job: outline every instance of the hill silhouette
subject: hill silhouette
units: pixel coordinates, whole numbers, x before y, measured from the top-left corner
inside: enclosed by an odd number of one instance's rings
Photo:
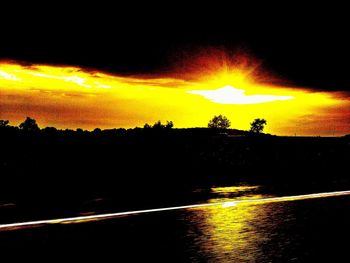
[[[315,137],[282,137],[267,135],[253,135],[249,132],[231,129],[224,131],[205,128],[175,129],[148,129],[140,128],[85,131],[81,130],[58,130],[52,127],[28,130],[6,125],[0,128],[1,152],[1,182],[0,200],[4,203],[15,203],[17,206],[15,214],[21,218],[25,215],[34,215],[41,218],[48,213],[53,216],[63,212],[68,214],[88,200],[106,199],[121,210],[154,206],[162,206],[171,204],[186,203],[195,189],[206,188],[216,185],[228,185],[244,183],[264,185],[282,192],[287,192],[297,188],[319,188],[333,186],[346,187],[350,185],[346,171],[350,160],[350,136],[329,138]],[[7,213],[13,218],[13,213]]]

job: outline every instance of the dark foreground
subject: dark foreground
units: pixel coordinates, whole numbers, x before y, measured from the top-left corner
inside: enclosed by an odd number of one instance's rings
[[[20,255],[19,251],[30,250],[26,257],[43,260],[47,259],[47,254],[61,260],[87,260],[96,259],[104,261],[112,259],[117,262],[304,262],[345,262],[348,258],[348,245],[346,241],[350,233],[350,228],[348,223],[350,219],[349,196],[317,199],[256,204],[247,204],[230,207],[219,206],[144,214],[116,218],[111,220],[63,225],[54,225],[0,232],[0,241],[3,254],[10,251],[18,251],[12,254],[12,259]],[[223,188],[214,194],[207,201],[212,202],[267,196],[256,190],[243,190],[233,197],[231,188]]]
[[[1,147],[0,224],[37,220],[193,204],[242,198],[276,196],[345,190],[350,190],[350,182],[347,171],[350,160],[350,141],[348,137],[338,138],[312,138],[264,136],[242,136],[219,134],[207,129],[169,130],[118,130],[87,132],[60,131],[49,129],[33,132],[27,132],[16,129],[2,129],[0,133]],[[86,257],[93,255],[100,257],[143,261],[182,262],[309,262],[314,260],[339,261],[347,256],[345,239],[350,233],[348,222],[350,218],[349,197],[335,197],[323,199],[282,202],[244,206],[187,209],[121,217],[110,220],[78,224],[54,225],[0,232],[0,242],[3,251],[9,248],[29,248],[38,256],[43,249],[59,256],[67,255],[68,251],[74,251],[73,256]],[[239,191],[232,196],[232,188],[214,192],[218,186],[261,185],[260,189]]]
[[[221,134],[209,129],[185,129],[155,130],[151,129],[111,130],[90,132],[76,131],[59,131],[49,128],[34,132],[9,128],[0,130],[1,153],[0,158],[0,205],[15,204],[20,214],[42,217],[41,212],[54,214],[65,212],[69,214],[76,213],[76,206],[89,210],[102,198],[110,200],[106,206],[118,207],[122,210],[142,208],[153,206],[166,206],[189,202],[194,189],[211,187],[217,185],[230,185],[244,183],[264,185],[283,194],[296,190],[310,192],[350,187],[350,182],[347,171],[350,160],[350,138],[312,138],[265,136],[250,136],[242,132],[233,132],[233,136]]]

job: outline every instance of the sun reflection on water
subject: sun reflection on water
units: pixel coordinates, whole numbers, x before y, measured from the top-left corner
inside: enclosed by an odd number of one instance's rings
[[[277,206],[255,205],[254,203],[246,202],[241,203],[235,201],[259,199],[267,196],[256,193],[257,187],[252,187],[240,186],[242,187],[213,188],[211,192],[219,194],[218,196],[210,199],[210,203],[225,202],[222,206],[214,206],[190,209],[188,211],[188,219],[191,224],[189,227],[188,236],[192,238],[198,250],[205,258],[210,258],[209,262],[255,262],[259,257],[264,255],[261,249],[264,242],[268,241],[270,237],[274,232],[276,215],[281,213],[281,206]],[[221,197],[231,195],[245,193],[235,198]]]

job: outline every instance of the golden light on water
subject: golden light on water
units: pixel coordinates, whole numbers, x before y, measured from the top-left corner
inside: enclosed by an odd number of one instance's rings
[[[244,57],[243,62],[227,63],[218,63],[212,59],[212,67],[197,65],[195,72],[192,67],[181,72],[143,76],[124,76],[111,74],[74,67],[39,65],[26,66],[16,63],[0,62],[0,118],[9,120],[15,126],[27,116],[35,118],[41,127],[50,126],[61,128],[79,128],[87,129],[143,126],[144,123],[152,123],[158,120],[172,120],[176,127],[206,127],[209,119],[218,114],[226,115],[231,121],[231,128],[247,130],[252,120],[256,118],[265,118],[268,122],[266,132],[283,135],[342,135],[349,132],[350,103],[346,95],[342,93],[316,92],[306,88],[281,84],[267,74],[264,75],[256,64],[248,63]],[[206,58],[206,63],[210,66],[211,58]]]
[[[226,261],[236,261],[238,260],[248,262],[252,261],[261,251],[260,245],[268,238],[268,235],[264,236],[264,232],[259,227],[259,225],[270,220],[275,220],[275,213],[278,211],[271,211],[270,207],[255,206],[249,205],[237,206],[228,207],[212,206],[205,208],[198,208],[188,212],[190,221],[195,223],[190,229],[188,234],[194,237],[194,240],[198,240],[197,246],[199,252],[209,258],[216,259],[220,259],[222,255],[227,255]],[[268,224],[269,231],[273,232],[274,224]],[[257,195],[252,195],[252,198],[260,198],[263,196]],[[196,225],[196,222],[200,222],[200,225]],[[198,234],[201,238],[195,238]],[[220,198],[221,201],[228,200]],[[215,199],[210,202],[218,201]]]
[[[194,216],[189,221],[200,222],[204,220],[198,220],[197,216],[201,217],[204,216],[208,219],[209,227],[215,228],[221,224],[225,225],[228,224],[229,233],[232,226],[227,222],[220,222],[212,221],[213,217],[207,215],[214,211],[214,220],[217,215],[223,215],[216,218],[220,221],[235,219],[244,220],[250,217],[242,216],[248,211],[253,209],[255,211],[257,205],[272,203],[277,203],[293,201],[344,196],[350,195],[350,191],[341,191],[318,193],[300,195],[276,197],[253,193],[260,187],[254,186],[236,186],[234,187],[227,187],[213,188],[212,193],[216,194],[216,197],[211,199],[206,203],[187,205],[139,210],[101,214],[95,214],[57,219],[48,219],[33,221],[13,223],[4,224],[0,224],[0,231],[6,231],[32,227],[38,227],[53,224],[75,224],[110,219],[117,218],[122,216],[141,215],[139,214],[162,212],[178,210],[186,210],[189,214]],[[238,230],[237,226],[233,226],[233,229]],[[266,218],[269,220],[271,215]],[[233,210],[231,210],[236,208],[240,210]],[[277,212],[274,208],[273,212]]]
[[[261,246],[270,239],[275,230],[286,218],[281,216],[284,212],[285,206],[278,205],[270,206],[272,205],[264,206],[258,204],[270,203],[272,197],[262,195],[257,192],[259,186],[236,186],[232,187],[215,187],[210,190],[215,196],[208,203],[214,203],[222,202],[222,206],[212,206],[195,208],[188,211],[191,222],[196,222],[191,227],[188,234],[198,241],[196,245],[201,254],[204,254],[207,258],[220,259],[225,255],[225,261],[236,261],[253,262],[258,258],[262,257],[264,253]],[[299,196],[282,197],[280,201],[290,201]],[[195,238],[198,234],[201,238]]]
[[[267,251],[262,248],[264,244],[278,237],[278,229],[283,226],[292,224],[296,219],[292,213],[286,211],[293,209],[293,205],[285,205],[284,202],[341,196],[348,196],[350,191],[331,192],[277,197],[262,195],[255,191],[258,187],[250,186],[236,186],[234,187],[228,187],[212,188],[212,192],[216,195],[209,200],[209,204],[217,204],[222,202],[222,205],[209,205],[206,207],[198,207],[187,210],[185,218],[191,222],[188,231],[188,235],[194,240],[198,253],[202,254],[213,261],[219,261],[224,258],[224,262],[256,262],[257,258],[261,259],[265,258],[270,253],[275,253],[276,251]]]

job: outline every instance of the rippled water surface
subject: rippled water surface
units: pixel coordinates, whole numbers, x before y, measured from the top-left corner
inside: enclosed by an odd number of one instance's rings
[[[344,262],[348,260],[348,250],[347,239],[350,233],[350,196],[341,196],[316,199],[292,200],[285,202],[258,203],[254,202],[234,202],[238,200],[247,200],[271,197],[261,192],[258,187],[248,186],[213,188],[208,194],[207,203],[230,202],[223,205],[150,213],[120,217],[104,221],[97,221],[79,224],[67,224],[47,226],[12,231],[0,232],[0,242],[7,247],[34,247],[39,254],[41,249],[47,249],[63,255],[69,252],[80,256],[97,255],[102,258],[112,256],[122,262],[146,260],[166,262],[310,262],[315,260],[320,261]]]

